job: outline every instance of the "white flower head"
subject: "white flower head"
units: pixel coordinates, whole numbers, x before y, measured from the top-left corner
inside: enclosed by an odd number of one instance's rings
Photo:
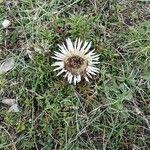
[[[95,65],[99,63],[99,55],[97,55],[94,51],[96,50],[90,50],[91,46],[91,42],[87,42],[87,41],[84,42],[79,39],[81,38],[77,38],[74,43],[72,42],[70,38],[66,39],[66,46],[64,43],[61,45],[58,44],[59,48],[59,52],[57,51],[54,52],[54,56],[51,57],[58,61],[56,61],[56,62],[51,65],[57,67],[53,70],[55,71],[59,71],[57,75],[58,76],[63,73],[65,73],[64,77],[67,78],[68,82],[70,83],[74,83],[74,86],[75,84],[80,82],[82,78],[85,78],[86,81],[89,82],[89,78],[92,78],[92,75],[97,75],[95,74],[99,72],[99,70]]]

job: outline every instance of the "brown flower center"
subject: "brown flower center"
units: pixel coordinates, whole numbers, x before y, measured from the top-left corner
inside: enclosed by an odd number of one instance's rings
[[[87,60],[86,60],[79,56],[71,56],[73,57],[69,57],[65,62],[65,69],[69,71],[73,74],[75,75],[79,75],[80,73],[80,75],[84,73],[87,66]]]
[[[68,67],[70,67],[76,69],[80,68],[81,66],[82,64],[83,66],[84,60],[84,59],[78,56],[73,56],[67,59],[67,63]]]

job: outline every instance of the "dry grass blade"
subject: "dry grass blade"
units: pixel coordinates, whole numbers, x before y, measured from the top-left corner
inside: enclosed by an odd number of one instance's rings
[[[12,136],[11,135],[8,130],[4,127],[0,125],[0,129],[3,129],[5,132],[9,137],[11,141],[12,145],[12,150],[17,150],[15,143],[13,140]]]

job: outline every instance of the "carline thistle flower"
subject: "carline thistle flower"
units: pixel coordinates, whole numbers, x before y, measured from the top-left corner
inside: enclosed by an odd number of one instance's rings
[[[99,72],[99,70],[95,65],[99,63],[99,55],[98,55],[94,52],[95,50],[96,49],[90,50],[91,46],[91,42],[87,42],[87,41],[84,42],[79,39],[81,38],[77,38],[74,43],[72,42],[70,38],[66,39],[66,46],[63,42],[62,45],[60,45],[58,43],[59,48],[59,52],[57,51],[54,52],[54,56],[51,57],[57,61],[51,65],[57,68],[54,69],[54,71],[59,71],[57,75],[58,76],[62,74],[63,73],[65,73],[64,77],[67,78],[68,82],[70,83],[74,83],[74,85],[75,85],[80,82],[82,78],[85,78],[86,81],[89,82],[89,78],[92,78],[92,75],[97,75],[95,74]]]

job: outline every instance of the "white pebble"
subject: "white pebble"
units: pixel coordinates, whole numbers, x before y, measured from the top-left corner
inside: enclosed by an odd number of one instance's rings
[[[5,19],[2,23],[3,28],[7,28],[11,23],[9,20]]]
[[[9,108],[8,112],[19,112],[20,111],[18,107],[18,104],[14,104]]]
[[[7,105],[11,106],[16,103],[16,99],[3,99],[2,102],[3,104],[7,104]]]

